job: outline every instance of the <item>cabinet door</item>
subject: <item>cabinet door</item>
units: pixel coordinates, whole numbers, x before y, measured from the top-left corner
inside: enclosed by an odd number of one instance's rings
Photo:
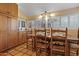
[[[1,29],[2,33],[2,40],[3,50],[7,49],[7,30],[8,32],[7,20],[8,18],[5,16],[3,16],[2,19],[2,31]]]
[[[23,35],[23,43],[26,42],[26,32],[24,30]]]
[[[13,40],[13,44],[14,46],[18,45],[18,26],[17,19],[16,18],[12,18],[11,21],[11,28],[10,26],[11,30],[11,39]]]
[[[17,17],[18,15],[18,5],[15,3],[8,3],[8,9],[9,7],[8,12],[10,12],[10,14]]]
[[[8,29],[7,22],[7,17],[2,15],[0,15],[0,51],[6,50],[7,48],[7,29],[8,31],[7,27]]]
[[[22,44],[23,40],[23,32],[21,31],[19,31],[19,44]]]
[[[19,31],[19,44],[21,44],[25,42],[26,42],[26,32],[24,31]]]
[[[9,4],[6,3],[0,3],[0,11],[4,12],[4,13],[8,11]],[[6,11],[4,12],[4,11]]]
[[[2,36],[1,32],[2,26],[2,16],[0,14],[0,51],[2,51]]]
[[[9,30],[8,35],[8,48],[14,47],[14,46],[18,45],[18,31],[17,20],[14,18],[9,18],[8,21]]]

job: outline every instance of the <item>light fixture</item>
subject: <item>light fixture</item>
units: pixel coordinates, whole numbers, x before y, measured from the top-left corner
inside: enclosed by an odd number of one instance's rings
[[[50,16],[55,16],[55,13],[51,13]]]
[[[52,17],[56,15],[53,13],[49,13],[46,11],[40,15],[39,18],[40,19],[42,19],[43,16],[45,18],[42,20],[45,20],[45,26],[47,29],[48,25],[48,20],[50,16]],[[54,19],[54,21],[55,21],[55,20]]]
[[[45,16],[45,20],[48,20],[48,16],[46,14]]]
[[[48,19],[48,15],[52,17],[53,16],[55,16],[55,13],[47,13],[47,11],[46,11],[37,18],[42,19],[40,18],[45,17],[46,21]]]
[[[37,18],[41,19],[42,17],[42,15],[41,15]]]

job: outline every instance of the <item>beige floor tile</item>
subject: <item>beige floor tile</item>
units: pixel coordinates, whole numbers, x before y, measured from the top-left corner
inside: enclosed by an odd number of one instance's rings
[[[19,52],[17,51],[12,51],[14,52],[9,52],[9,54],[14,55],[15,55]]]
[[[5,56],[9,53],[0,53],[0,56]]]
[[[15,47],[14,50],[20,49],[19,48],[19,47]]]
[[[12,55],[8,53],[6,56],[12,56]]]
[[[32,53],[32,48],[28,49],[27,48],[26,42],[25,44],[23,44],[14,48],[8,50],[2,53],[0,53],[0,56],[35,56],[36,55],[33,51]]]
[[[28,51],[27,54],[32,55],[34,53],[32,51]]]
[[[15,55],[16,56],[23,56],[21,55],[25,54],[20,52]]]
[[[30,50],[28,49],[23,49],[23,50],[28,52]]]
[[[24,54],[21,56],[30,56],[28,54]]]
[[[21,48],[17,49],[17,51],[21,51],[25,49],[24,48]]]
[[[36,56],[36,53],[33,53],[32,56]]]
[[[8,53],[14,52],[16,50],[8,50]]]
[[[26,46],[23,44],[18,47],[21,47]]]
[[[19,52],[26,53],[27,53],[28,50],[26,49],[24,49]]]
[[[28,47],[24,45],[22,48],[26,48]]]
[[[31,45],[27,47],[27,49],[32,50],[32,46]]]
[[[22,48],[21,47],[21,46],[17,46],[16,49]]]

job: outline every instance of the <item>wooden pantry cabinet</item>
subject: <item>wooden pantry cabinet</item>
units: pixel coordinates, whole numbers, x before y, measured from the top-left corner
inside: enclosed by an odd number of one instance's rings
[[[2,51],[6,49],[7,49],[7,35],[8,31],[7,20],[8,20],[6,16],[0,15],[0,51]]]
[[[14,46],[18,45],[18,28],[17,19],[15,18],[8,18],[8,38],[7,42],[9,42],[7,44],[8,48],[14,47]]]
[[[4,4],[0,4],[0,52],[13,47],[19,44],[18,39],[19,41],[19,37],[18,34],[19,36],[18,25],[18,20],[17,22],[18,14],[18,9],[17,4],[12,4],[14,3],[10,4],[5,3],[7,4],[2,3]]]
[[[0,2],[0,52],[13,47],[23,43],[26,42],[26,31],[19,31],[19,27],[18,24],[19,26],[18,21],[18,8],[17,4],[13,3],[9,4],[11,3],[6,4],[8,3],[3,3],[1,4]]]

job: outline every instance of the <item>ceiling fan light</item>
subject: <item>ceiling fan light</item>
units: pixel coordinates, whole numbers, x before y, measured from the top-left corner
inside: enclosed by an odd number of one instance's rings
[[[46,20],[48,20],[48,16],[46,14],[45,19]]]
[[[40,20],[42,17],[42,15],[40,15],[39,18]]]
[[[55,14],[53,13],[51,13],[50,16],[55,16]]]

